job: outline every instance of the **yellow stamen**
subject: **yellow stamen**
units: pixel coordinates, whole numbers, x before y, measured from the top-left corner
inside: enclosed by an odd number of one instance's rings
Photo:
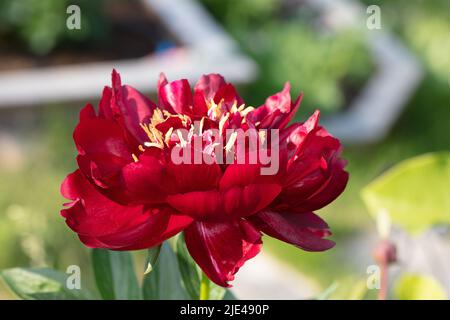
[[[164,139],[167,146],[168,146],[171,139],[171,138],[173,131],[173,127],[172,127],[166,132],[165,137],[165,139]]]
[[[187,142],[183,137],[181,132],[178,128],[177,131],[177,135],[180,141],[180,145],[181,147],[185,147],[187,144]]]
[[[235,143],[237,138],[237,132],[233,132],[230,136],[230,137],[225,147],[226,152],[229,152],[231,150]]]

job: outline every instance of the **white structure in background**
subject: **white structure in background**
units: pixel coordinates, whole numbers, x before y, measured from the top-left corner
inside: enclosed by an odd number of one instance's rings
[[[291,266],[283,264],[276,259],[265,253],[264,248],[263,251],[254,258],[246,262],[236,275],[236,279],[231,284],[234,286],[230,289],[238,299],[271,299],[276,300],[281,299],[296,300],[313,298],[321,292],[321,288],[313,281],[300,273]]]
[[[366,26],[366,20],[371,15],[366,13],[366,8],[360,2],[353,0],[307,0],[308,4],[320,11],[324,23],[333,30],[337,30],[350,27],[360,30],[366,30],[367,40],[376,64],[376,71],[362,91],[354,100],[348,110],[338,114],[324,121],[325,125],[329,131],[347,143],[351,144],[376,142],[385,137],[389,130],[394,124],[409,99],[422,79],[423,72],[419,63],[403,44],[391,34],[383,30],[383,24],[381,30],[368,30]]]
[[[154,91],[160,70],[164,71],[170,79],[185,78],[195,81],[201,74],[215,72],[223,74],[230,82],[243,83],[251,81],[256,76],[257,68],[253,61],[239,52],[237,44],[227,34],[195,0],[140,0],[159,17],[166,26],[181,42],[183,46],[161,54],[156,54],[132,60],[108,61],[68,66],[62,66],[0,73],[0,107],[25,106],[72,100],[85,100],[97,97],[104,85],[108,83],[112,65],[119,70],[126,82],[141,90]],[[377,66],[377,70],[366,86],[348,109],[324,121],[328,129],[345,143],[365,143],[378,141],[384,137],[395,122],[422,77],[422,70],[414,57],[395,37],[382,30],[367,30],[367,38]],[[349,27],[366,29],[367,10],[358,2],[353,0],[307,0],[308,4],[322,13],[323,22],[333,30]]]
[[[175,48],[160,54],[155,54],[136,59],[115,61],[104,61],[86,64],[50,67],[39,69],[24,70],[0,73],[0,107],[14,107],[40,105],[51,102],[86,100],[92,98],[98,98],[105,84],[109,84],[112,67],[116,68],[121,74],[126,82],[141,90],[150,91],[155,91],[157,80],[161,71],[165,72],[169,79],[187,78],[194,82],[201,74],[214,72],[221,73],[230,81],[238,83],[245,83],[251,81],[256,76],[257,68],[253,61],[239,52],[237,44],[227,34],[198,3],[192,0],[141,0],[148,9],[156,14],[164,24],[182,43],[181,48]]]

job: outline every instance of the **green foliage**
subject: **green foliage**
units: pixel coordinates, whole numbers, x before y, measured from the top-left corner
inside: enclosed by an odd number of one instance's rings
[[[442,223],[450,224],[450,189],[448,185],[450,178],[450,153],[443,152],[420,156],[405,161],[397,165],[370,184],[362,192],[363,198],[369,210],[374,217],[381,212],[387,212],[391,217],[392,221],[411,231],[422,231],[435,224]]]
[[[178,237],[175,251],[168,241],[148,251],[147,266],[150,260],[152,268],[145,273],[142,286],[139,285],[134,266],[133,258],[130,252],[99,249],[92,249],[91,260],[95,277],[95,282],[101,298],[105,300],[135,300],[144,299],[149,300],[172,299],[180,300],[191,299],[199,299],[200,271],[198,267],[189,255],[185,246],[183,237]],[[0,272],[0,276],[4,282],[19,298],[29,300],[41,300],[90,299],[94,298],[85,288],[79,289],[69,289],[66,284],[67,274],[48,268],[12,268]],[[209,300],[235,300],[234,295],[226,289],[211,283],[210,287]]]
[[[108,26],[102,16],[101,9],[103,5],[103,0],[96,1],[84,0],[23,0],[19,1],[13,0],[2,0],[0,3],[0,40],[5,39],[6,43],[17,40],[22,44],[32,53],[36,55],[44,55],[48,53],[57,46],[63,43],[75,43],[88,40],[93,41],[98,41],[107,31]],[[81,21],[81,29],[76,31],[70,30],[66,27],[66,20],[69,15],[66,12],[67,7],[74,4],[80,7],[82,16]]]
[[[397,281],[394,288],[395,295],[397,299],[404,300],[443,300],[447,299],[447,295],[444,288],[432,277],[428,275],[415,274],[411,273],[406,273],[401,276]]]
[[[176,256],[178,261],[180,273],[183,280],[184,286],[191,299],[197,299],[200,294],[199,290],[200,286],[200,272],[196,264],[190,256],[185,243],[183,234],[178,237],[176,245]]]
[[[65,300],[88,299],[92,296],[85,290],[79,289],[69,290],[66,285],[67,274],[46,268],[15,268],[5,270],[0,273],[0,276],[13,292],[20,298],[28,300]]]
[[[386,28],[390,27],[405,39],[413,51],[415,51],[428,69],[435,77],[447,85],[450,80],[450,44],[450,2],[446,0],[420,1],[400,0],[379,0],[377,4],[382,8],[383,22]],[[368,4],[373,4],[372,0],[363,0]]]
[[[260,82],[272,92],[282,89],[281,84],[288,78],[293,87],[293,94],[297,94],[300,90],[306,93],[303,108],[306,112],[310,112],[314,109],[319,109],[325,113],[338,110],[345,105],[346,99],[343,89],[344,84],[354,89],[362,84],[368,76],[371,70],[371,62],[370,57],[358,33],[350,31],[343,32],[333,35],[322,35],[305,24],[298,22],[291,22],[269,27],[265,36],[267,43],[264,49],[253,53],[261,59],[262,75]]]
[[[336,111],[345,106],[349,99],[364,83],[373,69],[372,61],[361,34],[353,30],[346,30],[333,34],[327,33],[314,27],[316,13],[306,6],[285,7],[283,2],[275,0],[233,0],[225,1],[203,0],[203,2],[213,14],[240,43],[243,49],[252,56],[259,64],[261,73],[257,81],[246,89],[247,101],[256,106],[262,103],[269,93],[274,93],[281,90],[286,80],[291,81],[293,94],[297,94],[301,91],[306,93],[302,106],[301,113],[308,114],[319,107],[324,113]]]
[[[169,243],[163,243],[159,257],[151,273],[147,274],[144,279],[143,286],[143,297],[147,300],[170,299],[188,299],[188,296],[183,287],[177,259],[175,254]]]
[[[147,274],[151,272],[158,259],[159,255],[160,254],[162,245],[158,245],[149,249],[148,248],[148,253],[146,267],[144,274]]]
[[[131,255],[129,252],[121,251],[113,251],[102,249],[92,249],[92,261],[97,287],[103,299],[110,300],[114,299],[119,300],[135,300],[141,298],[140,290],[135,273],[133,260]]]

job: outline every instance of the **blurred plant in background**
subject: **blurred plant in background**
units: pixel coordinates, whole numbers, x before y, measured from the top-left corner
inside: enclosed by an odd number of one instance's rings
[[[102,8],[104,4],[104,0],[95,1],[83,0],[23,0],[19,1],[11,0],[2,0],[0,3],[0,43],[2,48],[7,48],[12,44],[18,44],[34,55],[42,56],[48,54],[57,46],[73,46],[82,43],[88,43],[103,42],[108,34],[108,25],[102,13]],[[66,26],[66,20],[68,16],[65,9],[72,4],[82,6],[82,10],[81,29],[77,32],[72,32]]]
[[[382,7],[383,21],[385,28],[390,28],[403,37],[410,45],[411,49],[418,53],[435,78],[445,82],[446,85],[450,84],[450,61],[449,57],[450,51],[450,2],[446,0],[423,1],[417,0],[412,1],[404,0],[380,0],[375,3]],[[367,0],[363,0],[364,3],[373,4],[374,1]]]
[[[397,259],[398,253],[395,237],[391,236],[391,221],[397,227],[401,228],[415,237],[437,226],[450,227],[450,190],[449,186],[450,176],[450,152],[437,152],[411,158],[400,163],[376,179],[362,190],[362,197],[371,214],[377,223],[380,240],[374,251],[374,257],[380,267],[381,279],[380,299],[385,299],[388,294],[388,286],[394,282],[395,296],[400,299],[447,299],[444,286],[450,265],[450,251],[443,255],[432,251],[415,262],[413,250],[403,247],[407,252],[403,254],[403,258]],[[429,274],[409,273],[407,268],[413,267],[423,272],[423,264],[430,266],[435,265],[443,266],[443,269],[429,268]],[[395,279],[389,279],[389,266],[397,263],[401,266],[400,275]],[[445,244],[445,237],[439,236],[437,241]],[[430,251],[427,247],[421,248]],[[432,242],[430,246],[436,246]]]
[[[240,43],[244,51],[248,52],[259,64],[261,74],[257,81],[249,87],[246,93],[257,106],[264,98],[260,92],[276,92],[282,88],[285,79],[289,79],[294,90],[306,92],[300,112],[302,116],[316,109],[320,109],[324,113],[335,112],[349,105],[349,103],[368,78],[374,67],[361,32],[349,29],[334,34],[319,24],[320,16],[310,7],[300,1],[256,0],[236,0],[224,1],[202,0],[214,15]]]

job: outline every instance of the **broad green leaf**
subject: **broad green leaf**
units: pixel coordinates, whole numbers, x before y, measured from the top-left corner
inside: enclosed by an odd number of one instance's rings
[[[92,249],[92,261],[95,278],[98,289],[103,299],[107,300],[111,300],[115,299],[120,300],[130,300],[141,299],[140,290],[136,276],[132,257],[130,253],[125,251],[112,251],[104,249]]]
[[[14,268],[3,270],[0,274],[5,283],[19,298],[27,300],[69,300],[90,299],[91,295],[84,289],[69,289],[66,283],[67,278],[71,275],[48,268]]]
[[[159,300],[161,299],[176,300],[190,299],[182,285],[182,281],[176,256],[168,242],[166,240],[162,245],[158,260],[156,262],[151,273],[145,275],[142,289],[144,299],[149,300]]]
[[[200,274],[199,269],[197,265],[190,255],[188,251],[184,240],[184,236],[180,235],[177,240],[176,247],[176,254],[179,266],[180,273],[183,283],[184,288],[189,295],[191,299],[199,299],[200,278]]]
[[[397,281],[394,288],[395,295],[397,299],[404,300],[443,300],[448,299],[444,288],[432,277],[428,275],[424,275],[408,273],[401,276]]]
[[[146,274],[150,273],[153,269],[154,265],[155,265],[160,253],[161,249],[161,245],[159,245],[148,249],[148,253],[146,265],[146,270],[145,268],[144,274]]]
[[[422,231],[437,223],[450,224],[450,152],[441,152],[419,156],[402,162],[375,180],[363,190],[362,195],[364,202],[375,219],[380,213],[387,212],[393,221],[411,232]]]

